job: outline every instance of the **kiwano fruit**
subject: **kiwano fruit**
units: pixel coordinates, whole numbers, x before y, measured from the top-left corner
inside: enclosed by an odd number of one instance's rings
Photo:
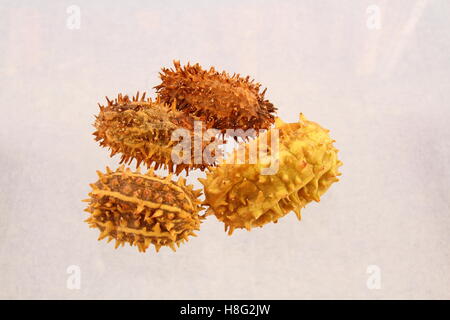
[[[149,167],[153,165],[155,169],[161,167],[177,174],[184,170],[188,173],[190,169],[199,169],[204,170],[209,163],[194,161],[194,152],[188,155],[189,161],[173,163],[173,146],[178,142],[171,140],[172,133],[178,129],[186,129],[193,142],[194,136],[194,122],[199,119],[176,110],[174,105],[170,106],[159,101],[153,101],[149,98],[145,100],[145,92],[139,100],[139,93],[131,99],[127,95],[123,96],[119,94],[113,102],[107,98],[108,106],[99,105],[100,111],[94,123],[96,130],[93,134],[96,141],[100,141],[100,146],[111,148],[111,157],[118,153],[122,155],[120,163],[130,164],[135,159],[137,168],[143,162]],[[203,151],[207,143],[200,142],[200,147]]]
[[[124,170],[123,166],[114,172],[107,168],[106,174],[98,172],[99,179],[96,183],[91,184],[92,190],[89,194],[90,198],[84,201],[90,203],[86,211],[92,214],[86,221],[91,227],[101,230],[99,239],[108,238],[108,242],[114,239],[116,240],[115,248],[126,243],[137,246],[140,252],[145,252],[150,244],[154,245],[157,251],[163,246],[167,246],[175,251],[175,245],[179,246],[191,236],[196,236],[194,231],[198,230],[203,217],[198,215],[201,209],[201,202],[198,198],[202,192],[198,190],[193,190],[192,185],[186,185],[184,179],[180,177],[177,182],[171,181],[171,174],[165,178],[158,177],[151,170],[144,174],[138,172],[132,172],[128,169]]]
[[[212,66],[209,71],[203,70],[199,64],[192,65],[188,64],[182,68],[179,61],[174,61],[175,70],[164,68],[160,74],[162,83],[155,87],[160,99],[167,104],[175,102],[178,110],[197,116],[205,123],[207,128],[220,129],[224,134],[226,129],[252,129],[256,130],[269,128],[273,124],[276,108],[264,97],[266,90],[260,92],[260,84],[250,80],[249,76],[243,78],[238,74],[229,75],[225,72],[217,72]]]
[[[343,163],[336,158],[338,150],[333,147],[333,140],[328,136],[328,131],[316,123],[307,120],[300,114],[300,121],[296,123],[285,123],[277,118],[274,128],[278,129],[279,139],[277,154],[270,148],[274,134],[274,129],[261,134],[257,139],[241,145],[241,150],[249,151],[257,144],[270,150],[265,157],[258,159],[256,163],[232,164],[222,163],[208,171],[206,179],[199,179],[205,188],[205,197],[204,204],[209,207],[206,214],[213,214],[225,224],[225,229],[231,235],[236,228],[245,228],[249,230],[254,227],[260,227],[270,222],[275,222],[293,210],[300,220],[300,211],[305,205],[313,200],[319,202],[321,195],[325,193],[332,183],[338,181],[338,169]],[[278,162],[278,170],[273,175],[263,175],[261,170],[267,167],[274,155]],[[236,149],[232,155],[236,158]]]

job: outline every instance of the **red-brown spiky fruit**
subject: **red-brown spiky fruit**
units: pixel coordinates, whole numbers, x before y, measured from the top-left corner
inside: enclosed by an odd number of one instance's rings
[[[126,243],[137,246],[139,251],[144,252],[152,243],[157,251],[163,246],[167,246],[175,250],[175,245],[179,246],[191,236],[196,236],[194,231],[199,229],[203,217],[198,214],[202,208],[198,198],[201,194],[201,190],[194,190],[192,185],[186,185],[185,181],[181,176],[177,182],[172,181],[172,175],[162,178],[155,175],[152,169],[145,174],[141,174],[140,171],[132,172],[122,166],[114,172],[108,168],[106,173],[98,172],[99,179],[95,184],[91,184],[92,190],[89,194],[90,198],[85,201],[90,204],[85,211],[91,213],[90,217],[86,220],[92,228],[98,228],[101,233],[99,239],[108,238],[108,242],[115,238],[117,247]]]
[[[260,92],[260,84],[250,80],[249,76],[244,78],[237,74],[230,75],[224,71],[219,73],[212,66],[209,71],[203,70],[199,64],[192,65],[188,64],[182,68],[179,61],[174,61],[175,70],[164,68],[160,74],[162,83],[155,87],[160,98],[164,102],[169,104],[175,101],[177,109],[196,116],[206,123],[207,128],[220,129],[224,134],[226,129],[253,129],[257,130],[269,128],[274,121],[274,115],[276,108],[264,97],[266,89]]]
[[[120,163],[130,164],[135,159],[137,168],[143,162],[149,167],[153,165],[156,170],[160,167],[166,168],[171,172],[179,173],[184,170],[188,173],[190,169],[205,169],[207,165],[213,165],[213,163],[194,161],[194,151],[189,149],[188,161],[174,163],[173,147],[178,143],[171,140],[172,133],[178,129],[187,129],[193,142],[195,137],[201,133],[194,133],[194,121],[200,121],[196,117],[176,110],[174,105],[170,106],[159,101],[153,101],[149,98],[145,100],[145,93],[139,100],[139,92],[137,95],[131,99],[126,95],[119,94],[117,98],[112,101],[107,98],[108,105],[104,106],[100,105],[100,111],[94,124],[96,131],[93,133],[96,141],[100,141],[100,146],[111,148],[111,157],[118,153],[122,155]],[[203,141],[202,134],[200,147],[203,151],[209,141]]]

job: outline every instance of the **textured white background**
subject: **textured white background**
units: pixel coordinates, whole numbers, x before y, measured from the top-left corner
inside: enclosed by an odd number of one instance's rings
[[[65,299],[95,298],[185,299],[244,298],[294,299],[305,298],[450,298],[450,193],[450,132],[449,128],[450,72],[449,0],[350,1],[155,1],[77,1],[2,1],[0,5],[0,82],[1,100],[0,157],[0,298]],[[93,119],[104,96],[148,90],[159,83],[157,73],[162,66],[169,66],[174,58],[252,76],[268,88],[267,96],[279,109],[279,115],[286,121],[296,121],[299,112],[330,129],[344,163],[342,179],[317,203],[307,206],[299,223],[292,213],[276,223],[248,232],[239,230],[230,238],[224,233],[222,225],[212,216],[203,224],[199,235],[174,253],[163,248],[158,255],[152,249],[144,255],[129,247],[113,250],[113,243],[97,242],[98,232],[86,226],[83,200],[89,191],[88,183],[96,181],[95,171],[109,165],[116,168],[119,158],[110,159],[107,150],[98,147],[91,136]],[[67,6],[75,4],[81,8],[81,29],[72,31],[66,27]],[[380,6],[382,22],[381,30],[368,30],[366,8],[373,4]],[[81,269],[81,290],[69,290],[66,286],[68,265],[78,265]],[[373,264],[381,268],[381,290],[368,290],[366,268]],[[199,187],[196,177],[204,175],[194,173],[188,179]]]

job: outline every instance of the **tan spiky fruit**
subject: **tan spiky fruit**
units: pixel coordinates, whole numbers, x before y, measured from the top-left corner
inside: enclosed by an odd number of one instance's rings
[[[291,211],[295,211],[297,218],[301,218],[300,211],[306,204],[312,201],[320,201],[320,197],[334,182],[338,181],[338,169],[343,163],[336,158],[338,150],[333,147],[333,141],[326,130],[316,123],[307,120],[300,114],[300,122],[287,124],[277,119],[275,128],[268,131],[249,143],[241,145],[240,151],[236,151],[232,154],[233,158],[237,158],[237,152],[255,150],[255,147],[269,149],[267,155],[259,159],[256,163],[234,164],[221,163],[218,167],[210,169],[206,179],[199,179],[205,188],[205,205],[209,206],[207,214],[213,214],[225,224],[225,230],[231,234],[235,228],[245,228],[249,230],[254,227],[260,227],[270,222],[275,222]],[[271,144],[275,136],[275,129],[279,130],[279,144]],[[272,174],[263,175],[263,170],[274,169]],[[278,145],[278,154],[270,147]],[[273,164],[278,163],[278,171]],[[276,158],[279,162],[273,162]]]
[[[179,61],[174,61],[174,69],[163,68],[160,74],[162,83],[155,87],[162,101],[169,104],[175,101],[177,109],[201,118],[208,128],[220,129],[224,134],[226,129],[239,129],[246,130],[252,128],[256,130],[269,128],[274,121],[274,115],[276,108],[264,97],[266,90],[260,92],[260,84],[253,81],[248,76],[244,78],[237,74],[230,75],[225,72],[218,72],[212,67],[207,71],[202,69],[199,64],[192,65],[188,64],[182,68]]]
[[[83,201],[90,203],[85,211],[91,213],[90,217],[85,221],[93,228],[101,230],[99,240],[106,238],[110,241],[116,239],[116,247],[126,243],[137,246],[140,252],[145,252],[150,244],[154,245],[157,251],[163,246],[167,246],[175,251],[175,247],[188,240],[189,236],[196,236],[194,231],[199,229],[203,217],[198,215],[201,209],[201,202],[198,198],[201,194],[201,190],[194,190],[192,185],[186,185],[185,181],[181,176],[177,182],[171,180],[172,174],[164,178],[156,176],[151,169],[145,175],[138,172],[132,172],[122,166],[114,172],[108,168],[106,173],[98,172],[99,179],[96,183],[91,184],[92,190],[89,194],[89,198]]]
[[[149,167],[153,165],[156,170],[160,167],[166,168],[171,172],[179,173],[185,169],[188,174],[190,169],[199,169],[204,170],[207,164],[194,161],[194,151],[190,152],[190,161],[180,161],[174,164],[172,150],[177,141],[171,141],[172,133],[178,129],[184,129],[188,131],[193,142],[194,138],[194,121],[200,120],[177,110],[174,105],[169,106],[159,101],[154,101],[145,98],[145,93],[139,99],[139,91],[136,96],[131,99],[126,95],[119,94],[117,98],[112,101],[106,98],[108,103],[106,106],[99,105],[100,111],[94,124],[96,131],[94,132],[95,140],[100,142],[100,146],[111,148],[111,157],[117,154],[121,154],[121,163],[129,164],[136,159],[136,168],[143,162]],[[204,149],[206,141],[200,147]]]

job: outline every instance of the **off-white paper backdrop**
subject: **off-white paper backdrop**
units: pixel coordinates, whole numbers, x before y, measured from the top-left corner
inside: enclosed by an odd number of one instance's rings
[[[450,166],[449,102],[450,98],[449,20],[450,2],[444,0],[358,1],[74,1],[1,1],[0,8],[1,125],[0,130],[0,298],[62,299],[101,298],[176,299],[250,298],[287,299],[314,298],[450,298],[449,212]],[[98,112],[97,102],[104,102],[104,96],[148,90],[159,83],[158,72],[162,66],[170,66],[174,58],[252,76],[268,88],[267,96],[279,109],[279,116],[286,121],[296,121],[300,112],[330,129],[344,163],[342,181],[332,186],[321,202],[307,205],[300,223],[292,213],[274,224],[249,232],[239,230],[230,238],[223,231],[223,225],[212,216],[203,223],[199,235],[174,253],[163,248],[158,255],[152,249],[144,255],[129,247],[114,250],[111,243],[97,242],[98,232],[86,226],[83,200],[89,191],[88,183],[96,181],[96,170],[118,165],[118,156],[110,160],[107,150],[99,148],[92,137],[94,115]],[[196,178],[205,174],[193,173],[188,180],[198,186]]]

